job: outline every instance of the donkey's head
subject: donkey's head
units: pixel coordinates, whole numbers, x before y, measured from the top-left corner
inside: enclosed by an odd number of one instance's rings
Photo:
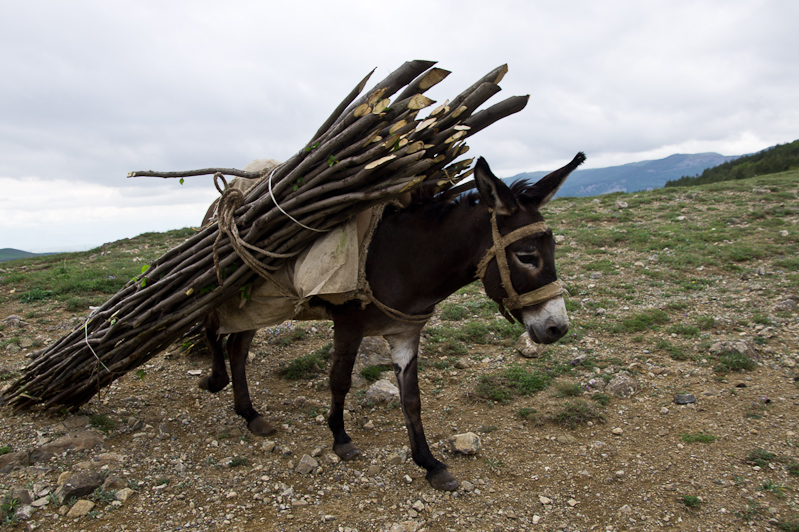
[[[482,279],[488,296],[498,303],[503,314],[510,320],[514,318],[524,324],[532,341],[546,344],[555,342],[568,331],[569,321],[562,295],[563,290],[557,276],[555,265],[555,245],[552,232],[544,223],[540,210],[555,194],[570,173],[586,159],[583,153],[578,153],[570,163],[532,185],[522,181],[510,188],[493,175],[485,160],[480,157],[475,168],[475,179],[480,197],[489,210],[492,228],[491,241],[485,256],[478,266],[477,274]]]

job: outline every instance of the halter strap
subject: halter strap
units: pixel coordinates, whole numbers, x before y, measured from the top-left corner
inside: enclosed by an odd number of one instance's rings
[[[502,286],[507,295],[500,305],[500,309],[505,317],[509,319],[509,311],[542,303],[559,296],[565,292],[560,279],[539,288],[521,295],[516,292],[512,284],[506,252],[508,246],[523,238],[545,232],[549,229],[544,222],[536,222],[515,230],[503,237],[499,230],[496,212],[492,210],[491,219],[493,246],[487,250],[486,254],[477,266],[476,277],[483,280],[490,262],[496,258]]]

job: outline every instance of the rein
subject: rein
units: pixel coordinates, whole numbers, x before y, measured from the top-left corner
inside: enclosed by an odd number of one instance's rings
[[[491,219],[493,246],[487,250],[486,254],[478,265],[476,277],[483,281],[489,264],[493,259],[497,261],[502,286],[508,296],[499,303],[501,313],[510,321],[514,322],[509,311],[546,302],[559,296],[565,292],[561,281],[557,280],[532,291],[520,295],[515,290],[512,284],[506,252],[508,246],[523,238],[547,231],[548,228],[544,222],[533,223],[515,230],[503,237],[499,231],[496,211],[492,211]]]

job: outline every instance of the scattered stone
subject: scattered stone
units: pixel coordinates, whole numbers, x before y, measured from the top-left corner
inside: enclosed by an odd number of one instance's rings
[[[465,358],[460,358],[455,362],[454,367],[457,369],[468,369],[471,365],[471,361]]]
[[[796,299],[791,298],[787,298],[780,301],[773,307],[773,310],[779,312],[786,312],[795,311],[799,305]]]
[[[626,373],[618,373],[609,381],[605,390],[617,397],[627,398],[633,395],[638,390],[638,382]]]
[[[628,203],[624,201],[620,200],[616,200],[615,205],[616,209],[621,210],[628,208]]]
[[[552,499],[542,495],[543,496],[539,496],[539,500],[542,505],[551,505],[553,501],[552,500]]]
[[[632,508],[628,505],[625,504],[625,505],[620,508],[619,511],[620,514],[628,515],[632,513]]]
[[[481,443],[479,436],[469,431],[468,433],[460,434],[454,436],[450,439],[450,443],[454,452],[460,453],[466,455],[476,455],[480,449]]]
[[[307,454],[302,456],[296,470],[298,473],[307,475],[311,473],[320,466],[316,460]]]
[[[669,409],[666,407],[662,407],[660,410],[660,414],[662,415],[666,415],[669,413]]]
[[[413,503],[412,508],[418,512],[420,512],[424,511],[425,507],[425,506],[421,500],[418,500]]]
[[[30,505],[33,500],[31,492],[27,489],[21,488],[14,488],[11,492],[11,498],[17,500],[19,505]]]
[[[460,489],[464,492],[469,493],[475,490],[475,485],[468,481],[462,481],[460,484]]]
[[[754,359],[756,355],[754,347],[748,340],[728,340],[714,343],[709,350],[711,354],[717,355],[732,352],[747,356],[748,357]]]
[[[381,337],[365,337],[359,348],[355,362],[353,372],[354,375],[360,375],[361,370],[367,367],[385,365],[392,366],[390,350],[387,342]]]
[[[561,434],[563,435],[559,435],[556,439],[557,442],[563,444],[572,444],[577,442],[577,439],[573,436],[569,434]]]
[[[69,450],[74,450],[78,451],[91,449],[97,446],[103,445],[104,439],[99,433],[92,431],[81,431],[68,434],[36,449],[31,452],[31,463],[35,463],[41,461],[49,459],[53,455],[60,454]]]
[[[395,452],[394,452],[390,454],[389,454],[386,461],[390,465],[398,465],[402,463],[403,461],[399,455]]]
[[[585,354],[581,354],[569,362],[573,366],[582,365],[587,359],[587,355]]]
[[[104,491],[118,491],[127,487],[128,483],[124,480],[116,476],[112,475],[105,479],[101,487]]]
[[[675,404],[682,405],[691,404],[696,402],[695,396],[691,394],[675,394],[673,401]]]
[[[125,502],[136,493],[133,489],[129,488],[124,488],[117,491],[114,496],[116,500],[121,502]]]
[[[82,499],[77,501],[72,507],[67,514],[67,518],[76,518],[85,516],[95,507],[95,503],[91,501]]]
[[[519,338],[516,343],[515,348],[522,357],[529,358],[538,358],[546,351],[547,347],[545,344],[538,344],[532,341],[527,333],[525,331]]]
[[[612,434],[619,436],[623,434],[623,429],[619,427],[617,427],[611,430]]]
[[[575,507],[578,503],[579,502],[572,498],[567,501],[567,504],[571,507]]]
[[[100,473],[93,471],[84,471],[73,475],[63,484],[59,486],[55,493],[56,499],[61,505],[73,498],[77,498],[92,494],[96,489],[102,485],[105,479]]]
[[[17,328],[25,327],[28,325],[21,316],[15,315],[10,315],[0,321],[0,323],[10,327]]]
[[[381,379],[374,383],[366,392],[364,397],[364,401],[369,402],[374,402],[380,404],[390,403],[399,400],[399,390],[395,385],[387,380]]]
[[[41,508],[49,504],[51,498],[47,497],[42,497],[32,502],[31,505],[35,508]]]
[[[21,521],[25,521],[29,520],[32,516],[36,509],[32,505],[28,504],[22,504],[15,509],[14,514],[15,518]]]
[[[31,465],[30,454],[24,451],[20,451],[16,452],[8,453],[4,455],[0,455],[0,474],[8,473],[16,469]]]

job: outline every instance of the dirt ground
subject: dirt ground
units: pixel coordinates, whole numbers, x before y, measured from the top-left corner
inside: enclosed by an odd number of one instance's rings
[[[69,418],[86,425],[90,419],[76,417],[103,414],[116,425],[103,434],[104,446],[80,452],[70,451],[0,477],[4,489],[44,484],[55,490],[60,473],[94,467],[123,479],[136,493],[123,503],[98,502],[91,514],[78,518],[61,517],[54,501],[35,512],[29,521],[7,526],[44,530],[733,530],[777,530],[796,514],[798,480],[787,467],[796,458],[798,394],[794,361],[764,356],[755,370],[719,378],[711,368],[690,361],[678,362],[653,355],[620,338],[585,337],[577,346],[553,347],[555,357],[566,360],[590,347],[595,356],[605,354],[619,362],[615,367],[578,369],[568,378],[590,389],[599,371],[613,373],[627,368],[639,387],[630,398],[613,397],[604,412],[605,421],[569,428],[551,422],[519,419],[518,410],[529,407],[544,415],[561,402],[550,390],[499,405],[474,396],[473,385],[479,375],[523,359],[512,349],[473,345],[469,356],[476,362],[465,369],[425,367],[421,380],[424,418],[431,447],[463,484],[454,494],[435,492],[407,456],[407,436],[397,407],[362,405],[355,396],[351,404],[350,434],[363,453],[357,461],[341,464],[330,451],[332,440],[323,418],[328,401],[324,375],[309,381],[288,381],[277,376],[279,366],[326,344],[332,334],[328,323],[314,323],[307,339],[281,347],[263,330],[256,339],[249,374],[254,400],[281,429],[271,441],[250,436],[243,421],[233,413],[230,388],[215,395],[197,389],[197,373],[210,365],[208,358],[172,352],[147,363],[143,379],[129,374]],[[64,416],[30,412],[15,413],[2,409],[2,443],[16,450],[33,448],[62,434]],[[480,435],[481,447],[476,456],[450,453],[449,438],[468,431]],[[755,448],[780,456],[761,467],[746,459]],[[319,467],[308,475],[294,471],[305,454],[315,456]],[[680,406],[672,402],[676,393],[693,393],[697,403]],[[795,350],[797,321],[780,328]],[[682,435],[704,433],[716,438],[711,442],[686,442]],[[21,364],[24,350],[5,355],[5,366]],[[717,337],[748,337],[755,331],[718,331]],[[1,310],[3,317],[23,312],[12,303]],[[34,337],[54,335],[28,326],[24,331]],[[120,455],[109,463],[97,460],[104,452]],[[693,508],[684,498],[697,497]]]
[[[746,273],[699,267],[691,275],[703,290],[675,289],[682,280],[658,281],[669,270],[645,251],[609,249],[605,256],[616,265],[602,274],[581,270],[576,255],[582,247],[566,243],[572,250],[558,263],[563,279],[580,290],[569,302],[573,333],[569,341],[551,346],[539,359],[523,359],[510,342],[490,336],[464,345],[467,351],[444,355],[432,336],[438,328],[464,329],[469,320],[502,321],[499,315],[448,322],[440,308],[425,333],[421,379],[424,424],[432,449],[462,484],[456,493],[433,491],[409,457],[407,434],[397,405],[364,401],[365,379],[354,388],[348,406],[348,430],[362,456],[344,464],[332,454],[332,438],[324,420],[330,399],[324,370],[307,380],[288,380],[278,375],[281,367],[328,344],[333,336],[328,322],[290,324],[257,333],[248,370],[253,402],[280,430],[270,439],[251,436],[233,409],[230,387],[215,395],[198,389],[197,380],[211,367],[208,356],[184,352],[180,346],[151,360],[136,373],[121,378],[75,413],[16,412],[0,406],[0,446],[5,454],[35,451],[67,434],[89,430],[102,438],[102,445],[87,450],[67,450],[0,474],[4,527],[15,530],[212,531],[288,530],[319,531],[620,531],[799,530],[799,317],[791,273],[774,268],[769,261],[746,263]],[[23,304],[0,285],[0,319],[4,322],[0,388],[8,385],[28,360],[26,355],[58,338],[81,321],[57,303]],[[482,379],[515,365],[525,368],[564,368],[546,389],[493,402],[476,392]],[[54,495],[66,472],[76,473],[95,469],[115,483],[82,498],[94,504],[87,515],[76,517]],[[753,367],[740,371],[719,369],[719,343],[743,344]],[[664,309],[669,323],[625,332],[615,327],[654,309]],[[450,439],[470,431],[481,438],[477,455],[453,453]],[[483,297],[476,288],[447,300],[450,307],[476,308]],[[593,405],[602,416],[585,419],[562,417],[570,404]],[[26,490],[35,502],[24,519],[10,518],[24,505],[9,498]],[[696,402],[676,404],[675,396],[691,394]],[[627,379],[628,387],[612,387],[619,375]],[[310,460],[312,456],[311,472],[297,471]],[[634,298],[625,290],[634,284]]]

